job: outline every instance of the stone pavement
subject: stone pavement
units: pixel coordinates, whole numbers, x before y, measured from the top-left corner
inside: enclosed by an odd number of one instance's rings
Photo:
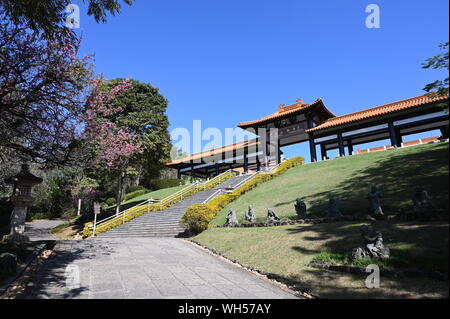
[[[44,221],[27,222],[25,227],[25,231],[24,235],[28,236],[30,239],[30,241],[53,240],[57,239],[49,231],[53,228],[65,222],[61,220],[46,220]]]
[[[47,262],[37,275],[31,298],[80,298],[99,299],[146,298],[150,299],[173,298],[187,299],[204,298],[214,299],[223,298],[247,298],[251,299],[264,298],[296,298],[290,290],[282,288],[268,280],[220,259],[197,247],[180,239],[170,238],[96,239],[80,241],[59,241],[54,252]]]

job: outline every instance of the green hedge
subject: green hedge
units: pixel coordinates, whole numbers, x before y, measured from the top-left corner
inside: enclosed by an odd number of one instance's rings
[[[181,220],[182,223],[186,225],[189,230],[193,232],[198,233],[202,231],[207,228],[210,222],[215,216],[216,214],[210,209],[208,205],[200,204],[196,204],[188,207],[186,211]]]
[[[111,197],[107,199],[106,198],[105,202],[107,206],[112,206],[116,204],[116,198],[112,197]]]
[[[232,192],[220,195],[211,200],[206,204],[197,204],[189,206],[180,221],[185,225],[190,232],[195,233],[199,233],[207,229],[210,223],[220,211],[243,194],[254,188],[261,183],[265,182],[283,173],[289,169],[296,166],[303,165],[304,161],[304,157],[295,157],[284,162],[272,172],[264,173],[257,176],[240,186]]]

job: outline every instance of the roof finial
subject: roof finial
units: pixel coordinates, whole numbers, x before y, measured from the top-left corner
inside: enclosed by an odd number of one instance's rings
[[[298,105],[303,105],[304,103],[305,102],[301,99],[297,99],[296,101]]]
[[[281,111],[285,105],[286,104],[280,104],[278,107],[278,111]]]

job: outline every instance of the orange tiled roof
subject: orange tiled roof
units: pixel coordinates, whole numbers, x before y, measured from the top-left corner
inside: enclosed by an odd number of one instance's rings
[[[297,100],[297,103],[288,106],[280,105],[277,112],[269,115],[257,120],[252,121],[244,122],[237,124],[238,127],[247,127],[254,124],[262,123],[266,121],[271,120],[295,113],[301,110],[305,111],[317,106],[321,105],[329,115],[333,117],[335,116],[323,103],[322,99],[318,98],[317,100],[310,104],[304,104],[302,100]]]
[[[331,118],[327,120],[323,123],[313,128],[306,130],[306,132],[312,132],[358,121],[372,118],[391,113],[408,109],[417,107],[434,102],[445,100],[449,97],[447,96],[436,97],[432,98],[427,95],[423,95],[415,97],[383,105],[371,108],[365,110],[344,115]]]
[[[169,166],[178,164],[185,163],[206,157],[208,157],[239,149],[243,148],[245,146],[250,146],[255,145],[255,143],[259,144],[261,142],[256,142],[256,139],[252,139],[254,140],[249,140],[229,145],[214,149],[198,153],[193,154],[187,157],[169,162],[164,165]]]

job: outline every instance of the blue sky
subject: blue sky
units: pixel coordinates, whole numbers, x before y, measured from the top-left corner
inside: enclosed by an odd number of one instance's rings
[[[169,100],[168,115],[172,127],[192,128],[192,120],[201,119],[203,127],[215,127],[222,129],[235,126],[238,122],[253,120],[274,112],[279,104],[291,104],[301,97],[307,104],[321,97],[329,108],[339,115],[422,94],[424,85],[445,76],[445,72],[421,69],[421,62],[438,53],[438,44],[448,41],[448,0],[408,1],[404,0],[364,1],[317,0],[313,1],[287,0],[137,0],[133,7],[124,6],[122,13],[109,19],[106,24],[97,24],[92,17],[87,17],[85,8],[79,0],[81,12],[81,31],[83,35],[82,54],[96,53],[96,71],[104,74],[106,78],[129,77],[154,85]],[[381,12],[381,29],[369,29],[365,27],[366,6],[372,3],[379,5]],[[309,154],[306,144],[286,149],[287,157]]]

